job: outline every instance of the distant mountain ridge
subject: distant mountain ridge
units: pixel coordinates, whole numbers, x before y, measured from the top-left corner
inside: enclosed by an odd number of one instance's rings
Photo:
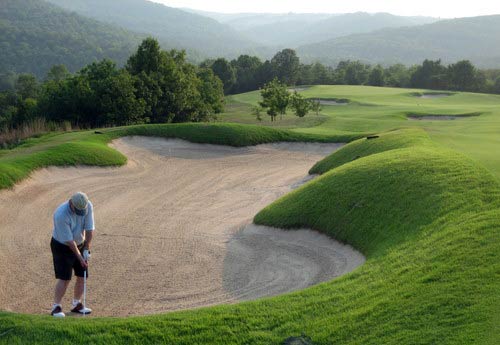
[[[164,48],[186,49],[198,53],[201,57],[212,56],[236,56],[243,52],[255,53],[255,51],[260,46],[232,28],[213,19],[203,16],[149,1],[139,0],[46,0],[68,10],[74,11],[81,15],[119,26],[132,31],[151,35],[158,39]]]
[[[309,61],[316,60],[331,64],[343,59],[361,60],[366,62],[387,64],[398,63],[412,64],[421,62],[425,59],[441,59],[445,62],[454,62],[461,59],[469,59],[474,63],[482,67],[500,67],[500,15],[483,16],[445,20],[426,25],[379,30],[374,32],[345,36],[322,42],[302,46],[297,49],[299,55]]]
[[[223,14],[210,12],[194,11],[213,18],[232,27],[253,40],[262,44],[272,46],[294,48],[304,44],[319,42],[338,37],[359,33],[363,33],[385,28],[421,25],[436,22],[437,18],[416,16],[412,17],[394,15],[387,13],[371,13],[362,12],[339,14],[312,13],[308,14],[289,13],[285,14],[254,14],[250,13],[234,14]]]

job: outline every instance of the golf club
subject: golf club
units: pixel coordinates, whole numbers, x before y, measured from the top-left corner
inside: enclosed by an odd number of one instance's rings
[[[86,314],[86,287],[87,273],[87,269],[85,269],[84,274],[84,283],[83,300],[83,308],[84,312],[83,315],[85,318]]]

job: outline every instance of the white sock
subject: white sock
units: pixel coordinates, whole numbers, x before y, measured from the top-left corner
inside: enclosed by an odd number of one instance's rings
[[[72,304],[74,306],[78,305],[79,302],[80,304],[80,300],[76,299],[73,299]]]
[[[63,305],[59,304],[54,303],[52,309],[53,311],[57,306],[61,307],[62,310],[62,306]]]

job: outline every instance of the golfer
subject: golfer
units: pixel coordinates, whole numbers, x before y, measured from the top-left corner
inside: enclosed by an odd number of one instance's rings
[[[50,246],[52,251],[56,282],[54,296],[54,303],[52,308],[51,315],[57,317],[65,317],[61,303],[62,299],[71,280],[73,270],[76,278],[71,312],[83,314],[91,314],[91,309],[85,307],[81,302],[84,286],[84,276],[86,271],[88,276],[88,263],[90,256],[90,248],[94,226],[93,206],[86,194],[79,192],[70,197],[72,198],[60,205],[56,210],[53,217],[54,225],[53,233]]]

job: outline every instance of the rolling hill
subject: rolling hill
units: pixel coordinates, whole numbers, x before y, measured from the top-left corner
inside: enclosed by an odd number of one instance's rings
[[[33,73],[43,78],[53,64],[65,64],[70,71],[75,71],[93,61],[104,58],[109,58],[123,64],[140,41],[142,36],[125,30],[71,13],[44,1],[34,0],[3,0],[0,9],[0,72],[13,71],[19,73]]]
[[[412,27],[407,27],[379,30],[375,32],[345,36],[322,42],[302,46],[298,48],[298,54],[306,60],[317,60],[331,64],[335,63],[342,59],[352,59],[375,63],[382,63],[386,64],[399,63],[411,64],[418,63],[427,58],[432,59],[441,59],[445,62],[454,62],[461,59],[469,59],[474,63],[482,67],[500,67],[500,15],[492,15],[439,21],[435,23]]]
[[[372,14],[361,12],[344,14],[293,14],[273,15],[257,15],[229,20],[225,22],[252,39],[263,44],[281,47],[296,47],[305,44],[324,41],[338,37],[359,33],[365,33],[384,28],[389,28],[427,24],[436,21],[436,19],[427,17],[411,17],[397,16],[386,13],[378,13]]]
[[[112,24],[120,26],[131,31],[144,33],[153,36],[159,40],[163,47],[168,48],[185,49],[191,52],[195,51],[202,57],[229,56],[233,57],[245,52],[254,53],[259,44],[253,42],[229,26],[220,23],[213,19],[196,14],[144,0],[122,0],[118,1],[110,0],[47,0],[50,2],[68,10],[74,11],[81,15]]]

